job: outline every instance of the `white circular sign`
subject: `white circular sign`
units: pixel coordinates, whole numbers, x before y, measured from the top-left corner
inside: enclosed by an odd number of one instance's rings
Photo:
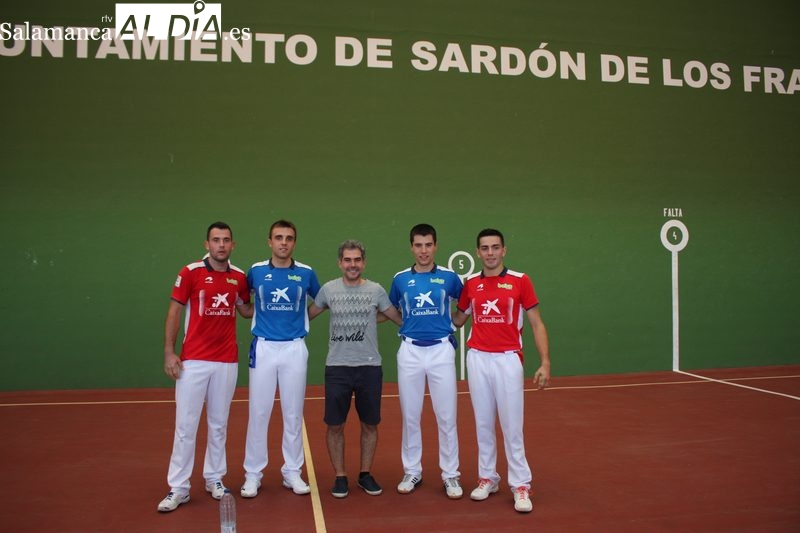
[[[674,253],[682,251],[688,243],[689,237],[688,229],[686,227],[681,221],[675,220],[669,220],[662,226],[660,235],[661,241],[665,248]],[[680,239],[678,239],[675,231],[672,235],[673,240],[670,240],[669,232],[674,229],[680,230]],[[674,239],[678,242],[673,242]]]
[[[471,275],[475,267],[475,261],[470,253],[463,251],[455,251],[450,257],[448,261],[448,267],[459,275],[460,277],[465,278],[470,275]],[[461,257],[466,257],[469,264],[469,268],[467,271],[465,260]]]

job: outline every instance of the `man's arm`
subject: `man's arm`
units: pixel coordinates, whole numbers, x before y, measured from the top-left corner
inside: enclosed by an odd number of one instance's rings
[[[382,314],[397,325],[402,327],[402,317],[398,309],[393,306],[391,306],[386,309],[378,312],[377,322],[382,322],[380,315]]]
[[[165,322],[164,370],[167,375],[174,380],[178,378],[183,367],[180,358],[175,351],[175,345],[180,325],[180,321],[183,305],[174,300],[170,300],[170,304],[168,310]]]
[[[244,318],[252,318],[254,313],[254,304],[251,302],[247,303],[243,303],[237,302],[236,304],[236,308],[240,315]]]
[[[327,307],[319,307],[314,303],[312,303],[307,309],[309,320],[313,319],[327,309]]]
[[[549,341],[547,331],[544,323],[542,320],[539,308],[540,307],[536,306],[526,311],[527,316],[532,328],[535,342],[540,358],[540,365],[533,377],[534,384],[540,389],[544,389],[549,384],[550,378],[550,370],[551,366],[549,350]]]
[[[460,310],[461,309],[456,308],[456,310],[452,314],[451,318],[453,323],[457,328],[463,326],[466,322],[469,315]]]

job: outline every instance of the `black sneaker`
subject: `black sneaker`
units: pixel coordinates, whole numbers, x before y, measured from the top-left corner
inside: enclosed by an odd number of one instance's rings
[[[358,478],[358,486],[362,488],[366,493],[372,496],[376,496],[382,494],[382,489],[377,483],[370,473],[365,475]]]
[[[348,484],[348,480],[346,476],[337,476],[333,487],[331,490],[332,495],[337,498],[345,498],[349,493]]]

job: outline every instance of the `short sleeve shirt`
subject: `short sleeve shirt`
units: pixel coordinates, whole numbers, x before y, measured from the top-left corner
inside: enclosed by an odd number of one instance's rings
[[[539,304],[531,281],[526,274],[505,269],[497,276],[485,277],[481,272],[468,277],[458,303],[458,309],[472,316],[472,326],[467,343],[470,348],[490,352],[520,351],[522,347],[522,333],[524,312]]]
[[[459,299],[462,289],[462,281],[452,270],[435,265],[431,272],[417,272],[413,266],[394,275],[389,295],[390,301],[396,307],[401,308],[403,323],[399,331],[401,335],[418,340],[431,340],[440,339],[447,336],[455,330],[451,317],[451,301]]]
[[[367,280],[357,286],[346,285],[340,277],[324,284],[315,298],[315,304],[321,308],[330,308],[330,322],[329,349],[326,361],[327,366],[381,366],[381,358],[378,347],[377,324],[376,319],[378,311],[384,311],[391,307],[391,303],[385,290],[377,283]]]
[[[309,330],[309,321],[307,311],[309,297],[314,298],[318,293],[320,286],[316,273],[311,267],[300,262],[293,261],[289,267],[276,267],[269,260],[252,265],[247,275],[247,280],[254,295],[254,313],[251,329],[252,335],[274,341],[286,341],[305,337]]]
[[[185,334],[180,356],[182,360],[198,360],[233,363],[238,362],[238,349],[236,341],[236,301],[240,300],[245,303],[250,302],[250,293],[244,272],[231,264],[226,271],[221,272],[213,269],[207,259],[186,265],[179,273],[172,290],[171,298],[185,307],[184,328]]]

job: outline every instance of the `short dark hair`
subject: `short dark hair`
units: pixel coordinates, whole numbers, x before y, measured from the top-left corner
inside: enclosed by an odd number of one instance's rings
[[[414,236],[424,236],[431,235],[435,245],[437,241],[436,229],[433,226],[428,224],[422,223],[414,226],[410,231],[410,241],[413,245]]]
[[[482,229],[478,234],[476,241],[476,246],[480,248],[480,239],[484,237],[495,236],[499,237],[501,241],[501,245],[505,246],[504,242],[504,238],[503,234],[499,230],[491,228]]]
[[[360,241],[352,239],[348,239],[341,243],[338,250],[338,256],[339,260],[343,260],[343,254],[344,250],[353,250],[358,249],[361,253],[362,259],[366,260],[366,251],[364,245]]]
[[[210,237],[210,233],[212,229],[228,230],[231,235],[231,239],[233,239],[233,233],[231,228],[226,222],[218,221],[213,223],[208,227],[207,232],[206,240],[208,241]]]
[[[288,228],[293,230],[295,234],[295,240],[297,236],[297,231],[295,226],[292,222],[285,219],[279,219],[273,223],[270,227],[268,236],[271,240],[273,230],[276,228]]]

